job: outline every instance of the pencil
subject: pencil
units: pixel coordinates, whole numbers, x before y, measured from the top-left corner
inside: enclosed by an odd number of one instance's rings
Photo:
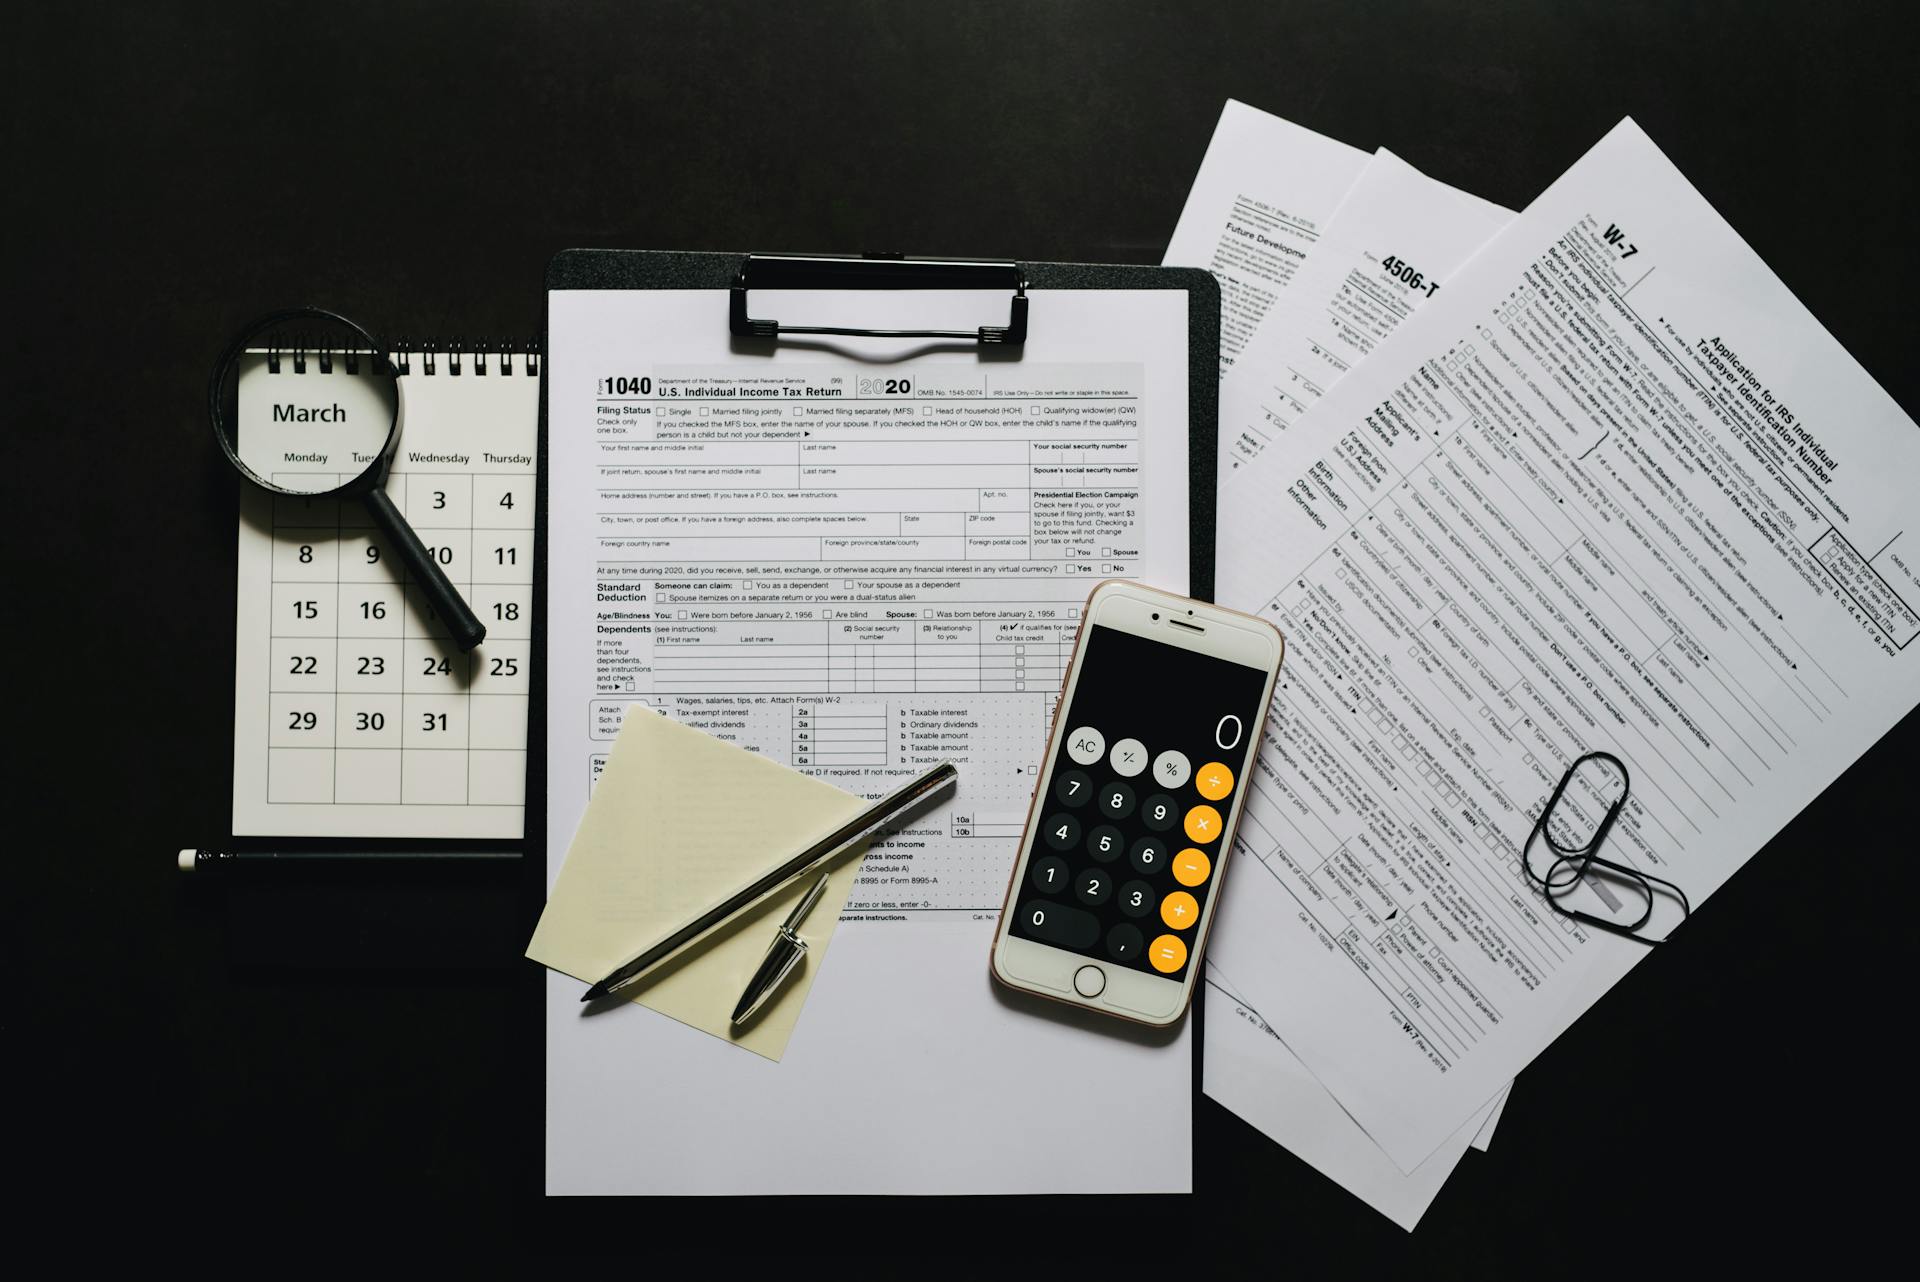
[[[305,867],[402,863],[411,865],[442,864],[465,866],[503,863],[522,859],[521,851],[445,850],[377,850],[272,852],[268,851],[222,851],[186,848],[177,852],[179,871],[205,873],[240,868],[251,870],[268,866]]]

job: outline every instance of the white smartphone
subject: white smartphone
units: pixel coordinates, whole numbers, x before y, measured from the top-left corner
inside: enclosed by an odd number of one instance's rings
[[[991,973],[1010,987],[1146,1024],[1176,1023],[1189,1004],[1284,649],[1281,633],[1255,617],[1132,583],[1110,580],[1097,586],[1087,603],[995,937]]]

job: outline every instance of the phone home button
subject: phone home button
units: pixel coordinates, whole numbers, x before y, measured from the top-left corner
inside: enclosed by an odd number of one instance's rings
[[[1090,998],[1098,996],[1104,989],[1107,978],[1099,966],[1085,965],[1076,971],[1073,978],[1073,984],[1076,992],[1082,996]]]

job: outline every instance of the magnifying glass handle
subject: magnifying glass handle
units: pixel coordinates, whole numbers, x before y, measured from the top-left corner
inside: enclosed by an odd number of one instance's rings
[[[376,486],[365,495],[365,503],[375,522],[422,592],[431,608],[446,623],[451,638],[462,653],[470,651],[484,640],[486,628],[474,614],[383,488]]]

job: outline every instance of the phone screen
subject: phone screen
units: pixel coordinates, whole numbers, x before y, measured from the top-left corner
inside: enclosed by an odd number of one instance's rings
[[[1250,737],[1260,723],[1267,671],[1090,624],[1078,682],[1060,715],[1064,729],[1042,797],[1022,884],[1015,889],[1011,935],[1180,982],[1186,977],[1202,915],[1226,852],[1220,838],[1249,761]]]

